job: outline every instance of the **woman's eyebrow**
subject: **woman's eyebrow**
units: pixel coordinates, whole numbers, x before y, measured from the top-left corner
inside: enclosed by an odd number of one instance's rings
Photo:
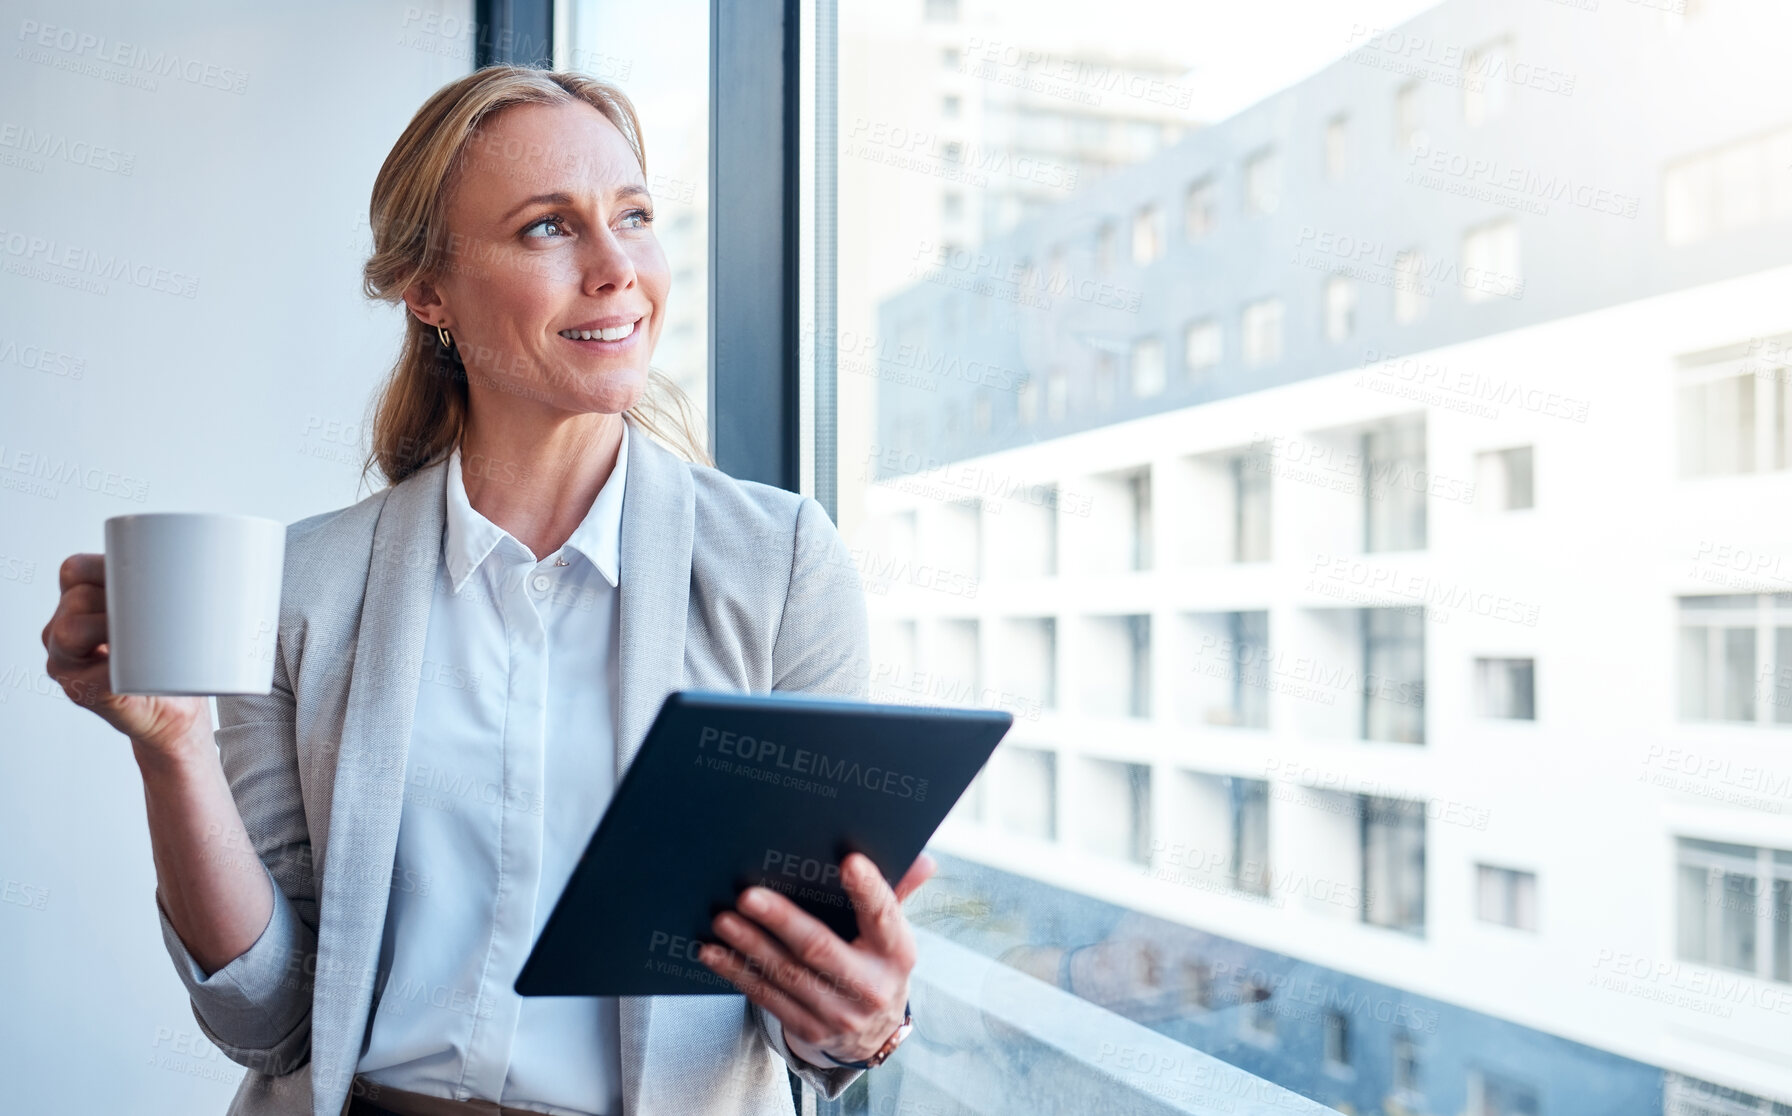
[[[545,204],[569,206],[574,204],[574,198],[570,193],[562,191],[535,195],[525,199],[506,213],[502,220],[508,221],[527,208],[536,204]],[[650,196],[646,185],[635,183],[617,187],[612,196],[616,201],[633,196]]]

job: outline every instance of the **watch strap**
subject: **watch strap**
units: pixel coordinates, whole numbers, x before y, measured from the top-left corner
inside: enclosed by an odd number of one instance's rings
[[[820,1052],[838,1067],[865,1070],[876,1068],[890,1057],[912,1027],[912,1015],[909,1002],[905,1001],[904,1019],[902,1023],[878,1051],[869,1058],[861,1061],[842,1061],[824,1050]]]

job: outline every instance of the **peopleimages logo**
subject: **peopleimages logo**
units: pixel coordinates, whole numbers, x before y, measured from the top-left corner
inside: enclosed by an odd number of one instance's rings
[[[929,781],[877,766],[833,759],[822,753],[802,748],[795,748],[749,735],[705,726],[701,731],[698,744],[700,750],[767,768],[775,768],[841,785],[850,785],[920,802],[925,800]]]

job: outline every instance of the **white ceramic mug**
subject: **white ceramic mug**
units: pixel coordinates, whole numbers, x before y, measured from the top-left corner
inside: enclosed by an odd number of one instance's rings
[[[111,689],[115,694],[198,695],[263,694],[270,692],[283,569],[285,526],[276,520],[250,516],[198,513],[150,513],[112,517],[105,521],[105,583]]]

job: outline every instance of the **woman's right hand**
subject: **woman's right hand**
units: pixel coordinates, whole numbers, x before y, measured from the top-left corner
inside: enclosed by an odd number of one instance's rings
[[[89,709],[132,740],[137,747],[158,754],[174,755],[203,727],[209,736],[210,716],[205,697],[120,696],[110,690],[104,559],[102,554],[74,554],[60,565],[60,601],[41,635],[48,655],[47,672],[73,702]]]

